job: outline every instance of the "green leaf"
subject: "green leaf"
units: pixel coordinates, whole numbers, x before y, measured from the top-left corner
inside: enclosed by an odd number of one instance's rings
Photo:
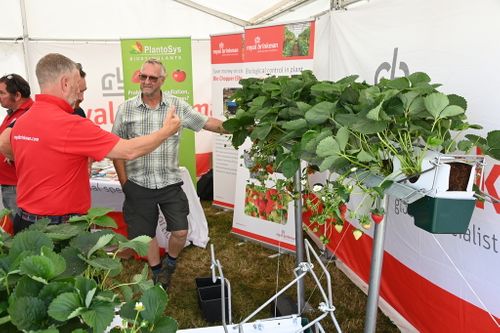
[[[93,288],[85,295],[85,299],[84,303],[87,308],[91,305],[93,299],[96,292],[97,288]]]
[[[380,115],[379,117],[380,110],[382,106],[382,103],[380,103],[374,108],[369,111],[366,116],[369,119],[377,121],[380,120]]]
[[[465,110],[459,106],[453,105],[449,105],[440,113],[439,118],[447,118],[459,115],[465,113]]]
[[[337,142],[333,137],[327,137],[322,140],[319,143],[316,150],[316,154],[320,157],[325,157],[329,156],[338,155],[340,152],[340,148]]]
[[[37,297],[39,294],[41,289],[43,288],[44,284],[33,280],[30,277],[26,276],[22,276],[18,281],[15,288],[14,293],[17,298],[28,296]]]
[[[460,107],[464,110],[467,110],[467,102],[464,97],[454,94],[449,94],[448,97],[450,106],[451,105],[456,105]]]
[[[413,87],[422,83],[427,83],[431,82],[431,78],[425,73],[421,72],[417,72],[410,74],[407,78],[409,79],[412,85]]]
[[[297,107],[303,114],[308,111],[311,107],[311,105],[300,101],[297,101],[296,103]]]
[[[424,102],[424,98],[422,96],[418,96],[420,97],[415,98],[411,104],[409,108],[409,113],[410,115],[414,115],[419,114],[426,110]]]
[[[112,230],[102,229],[94,232],[83,232],[78,235],[70,241],[70,245],[78,250],[86,256],[91,250],[98,242],[100,238],[104,235],[110,234],[114,235],[115,234]]]
[[[80,296],[81,299],[83,300],[89,292],[97,287],[97,283],[95,280],[87,278],[83,276],[79,276],[75,278],[75,288]]]
[[[113,211],[114,210],[110,208],[94,207],[92,208],[90,208],[87,214],[91,219],[98,217],[103,216]]]
[[[242,130],[240,130],[233,133],[232,140],[232,144],[235,149],[238,149],[245,141],[248,135],[248,131],[244,129]]]
[[[104,215],[104,216],[97,217],[91,221],[94,225],[101,227],[110,228],[117,228],[117,224],[115,220],[112,217]]]
[[[112,321],[114,317],[114,304],[110,303],[97,303],[92,305],[90,309],[83,311],[82,316],[84,322],[92,328],[94,332],[103,332],[109,325]]]
[[[443,111],[445,107],[449,105],[449,101],[447,96],[445,94],[441,93],[432,93],[424,98],[424,104],[427,110],[434,118],[434,119],[438,119],[439,115]]]
[[[401,78],[396,78],[392,80],[388,80],[386,83],[386,85],[387,87],[400,90],[407,89],[410,87],[410,81],[408,78],[404,77],[399,77]]]
[[[122,266],[120,260],[117,258],[91,258],[93,259],[88,259],[86,262],[93,267],[99,269],[106,270],[121,270]]]
[[[129,241],[125,242],[120,242],[119,245],[119,250],[123,249],[128,248],[132,249],[139,254],[139,255],[144,256],[146,255],[151,241],[151,237],[144,235],[143,236],[139,236]]]
[[[73,292],[67,292],[59,295],[50,303],[48,310],[48,315],[57,320],[62,322],[66,321],[72,317],[69,316],[75,316],[74,314],[78,309],[84,307],[77,293]]]
[[[374,121],[366,118],[364,119],[362,118],[352,125],[351,129],[354,131],[364,134],[372,134],[380,132],[386,129],[388,124],[387,122],[383,121]]]
[[[167,316],[165,316],[161,318],[155,323],[154,328],[151,332],[154,333],[173,333],[177,332],[178,328],[178,324],[176,320],[175,320],[171,317]]]
[[[350,133],[347,127],[341,127],[337,132],[335,139],[337,141],[340,151],[345,151],[349,138]]]
[[[152,323],[155,322],[164,316],[164,312],[168,301],[168,297],[164,289],[158,286],[149,289],[144,292],[140,299],[144,306],[144,309],[141,313],[142,318]]]
[[[119,289],[125,301],[128,302],[132,300],[133,298],[133,291],[131,287],[127,285],[120,285]]]
[[[426,143],[431,147],[438,147],[443,144],[443,139],[439,138],[441,137],[433,136],[431,136],[427,138]]]
[[[65,271],[65,262],[63,257],[54,254],[54,257],[52,258],[40,255],[27,257],[22,262],[20,266],[20,270],[22,274],[26,274],[32,278],[40,278],[36,280],[46,283],[50,280],[61,273]]]
[[[319,171],[322,172],[328,170],[334,165],[335,161],[339,159],[339,156],[328,156],[323,160],[319,166]]]
[[[80,253],[78,250],[72,247],[65,247],[59,254],[65,259],[66,265],[66,269],[61,276],[68,277],[73,277],[79,275],[84,272],[88,265],[79,257]]]
[[[43,300],[48,307],[51,302],[52,302],[52,300],[60,294],[67,292],[72,292],[73,290],[73,286],[68,282],[60,282],[52,281],[47,285],[43,286],[43,287],[40,291],[38,297]]]
[[[48,225],[46,229],[45,234],[53,240],[58,241],[70,239],[87,229],[87,224],[85,223],[80,224],[72,223],[64,223],[56,225]]]
[[[272,124],[262,124],[264,125],[259,125],[255,127],[250,136],[252,139],[253,140],[257,139],[264,140],[272,129]]]
[[[287,157],[282,163],[280,167],[285,178],[292,178],[300,167],[300,160],[289,157]]]
[[[375,159],[372,155],[367,152],[363,150],[362,150],[357,154],[356,158],[361,162],[367,162],[374,161]]]
[[[282,128],[286,130],[297,130],[307,128],[307,121],[304,119],[295,119],[297,120],[292,120],[287,122],[282,125]]]
[[[50,248],[54,247],[52,240],[46,235],[39,231],[27,230],[16,234],[13,240],[12,246],[9,252],[9,257],[15,259],[22,251],[28,251],[34,254],[38,254],[42,246],[46,246]]]
[[[334,108],[334,104],[330,102],[324,101],[311,107],[305,114],[305,118],[309,124],[314,125],[318,125],[324,123],[328,119],[329,119],[331,115]]]
[[[8,308],[8,312],[10,316],[12,323],[19,329],[28,331],[41,329],[41,323],[43,323],[47,315],[47,311],[44,301],[36,297],[29,297],[22,297],[14,299]]]
[[[230,133],[234,133],[236,131],[241,128],[240,120],[237,118],[232,118],[225,121],[224,121],[222,125],[224,129]]]
[[[95,245],[91,247],[91,249],[87,252],[86,257],[89,258],[91,257],[94,252],[103,248],[107,245],[108,245],[110,241],[114,238],[114,235],[112,234],[104,234],[106,235],[102,235],[95,244]]]

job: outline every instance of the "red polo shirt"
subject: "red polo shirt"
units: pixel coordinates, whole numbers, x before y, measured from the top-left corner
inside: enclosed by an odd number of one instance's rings
[[[7,163],[4,155],[0,154],[0,185],[17,185],[17,179],[15,167],[13,162]],[[30,97],[28,100],[23,103],[20,107],[9,115],[6,116],[0,126],[0,133],[2,133],[10,124],[14,122],[32,106],[33,101]]]
[[[71,106],[65,101],[54,96],[41,94],[35,96],[35,102],[28,113],[18,119],[11,133],[11,142],[14,154],[18,179],[17,190],[17,201],[19,208],[33,214],[45,215],[86,214],[91,205],[90,189],[88,171],[88,156],[98,161],[103,159],[119,141],[119,137],[102,129],[89,120],[81,117],[75,117]]]

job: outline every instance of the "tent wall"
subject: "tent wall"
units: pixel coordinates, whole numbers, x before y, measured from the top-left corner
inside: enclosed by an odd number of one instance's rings
[[[500,48],[495,41],[500,30],[500,2],[493,0],[482,1],[481,6],[470,8],[470,2],[463,0],[413,0],[409,1],[382,0],[361,4],[346,11],[335,11],[323,20],[326,25],[318,24],[318,46],[318,54],[322,54],[323,60],[317,63],[316,73],[331,80],[337,80],[348,75],[359,74],[361,80],[373,83],[383,77],[392,78],[419,71],[427,72],[435,83],[442,83],[441,91],[463,95],[468,101],[467,115],[470,122],[483,125],[482,135],[487,131],[500,128],[500,117],[497,109],[500,102],[500,96],[497,91],[500,84],[500,62]],[[500,287],[495,281],[500,274],[500,227],[499,223],[500,204],[477,205],[466,235],[433,235],[414,226],[413,219],[406,214],[406,207],[402,202],[391,198],[385,242],[385,251],[381,290],[381,295],[421,332],[492,332],[500,327]],[[346,236],[342,241],[332,242],[338,256],[366,282],[368,277],[372,238],[368,237],[357,242]],[[484,190],[498,198],[499,162],[487,158]],[[329,25],[329,34],[324,30]],[[326,54],[329,61],[324,60]]]

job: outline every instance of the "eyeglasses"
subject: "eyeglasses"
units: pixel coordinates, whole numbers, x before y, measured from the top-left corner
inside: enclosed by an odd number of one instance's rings
[[[144,74],[141,74],[137,77],[139,77],[140,81],[144,81],[145,82],[148,78],[150,82],[155,83],[162,77],[153,76],[149,76]]]

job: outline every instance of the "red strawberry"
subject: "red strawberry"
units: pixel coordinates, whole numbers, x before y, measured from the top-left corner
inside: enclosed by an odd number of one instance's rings
[[[384,214],[374,213],[372,211],[371,216],[372,220],[376,223],[378,224],[379,223],[383,220],[384,216]]]

